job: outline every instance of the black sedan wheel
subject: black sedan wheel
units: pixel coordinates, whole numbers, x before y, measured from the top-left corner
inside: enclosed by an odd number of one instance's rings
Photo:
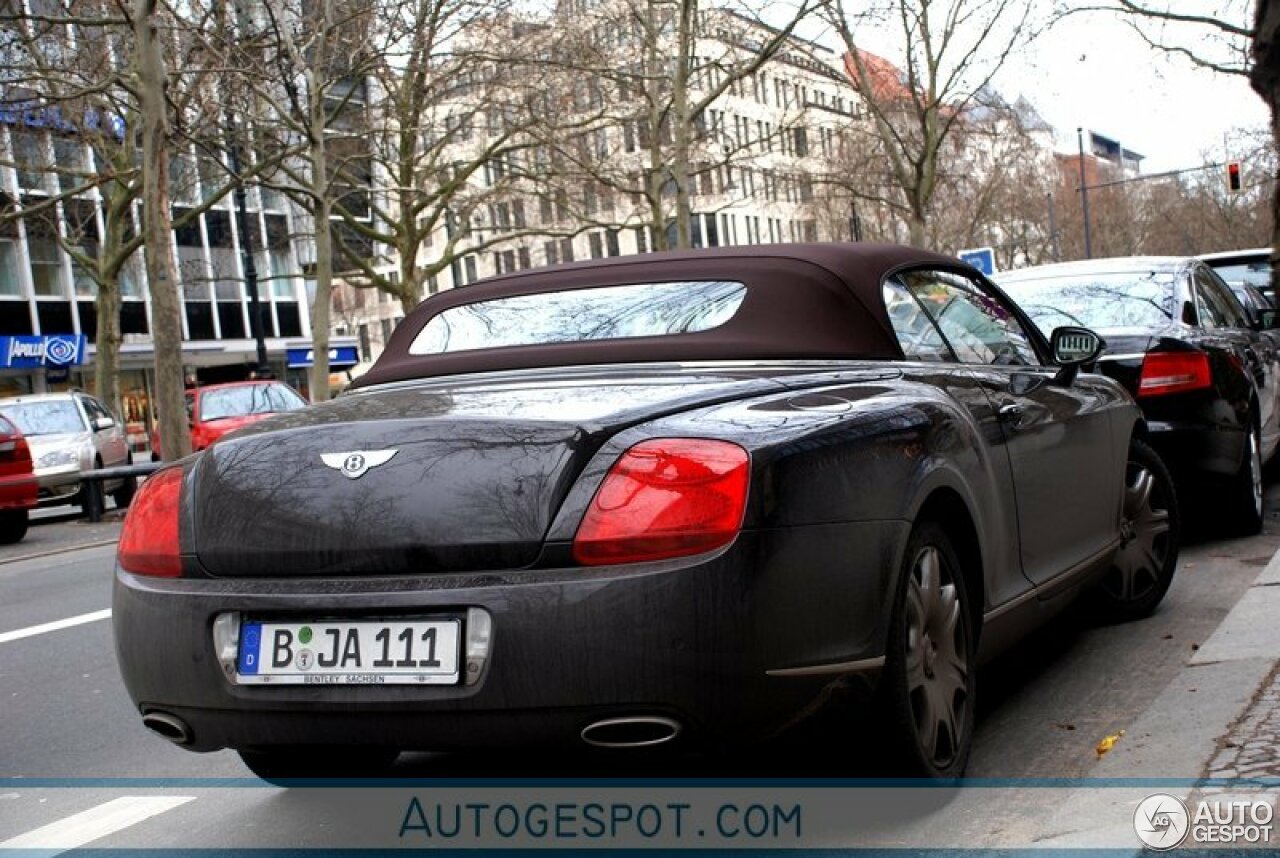
[[[1166,466],[1152,448],[1139,440],[1131,442],[1126,470],[1120,529],[1122,544],[1098,591],[1100,605],[1108,619],[1121,620],[1137,619],[1149,615],[1164,597],[1170,585],[1176,568],[1180,530],[1180,517],[1173,480]]]
[[[1263,467],[1260,441],[1257,431],[1250,431],[1248,438],[1248,443],[1245,457],[1237,474],[1233,477],[1229,488],[1230,496],[1228,529],[1234,534],[1244,536],[1257,534],[1261,531],[1263,523]]]
[[[397,750],[377,747],[290,747],[265,750],[243,750],[238,752],[245,765],[262,780],[281,786],[289,786],[299,779],[377,777],[385,774],[399,754]]]
[[[925,521],[916,527],[909,542],[895,610],[891,623],[882,689],[887,726],[900,751],[898,757],[908,774],[929,777],[958,777],[963,771],[971,749],[975,693],[973,620],[960,563],[945,531],[935,523]]]

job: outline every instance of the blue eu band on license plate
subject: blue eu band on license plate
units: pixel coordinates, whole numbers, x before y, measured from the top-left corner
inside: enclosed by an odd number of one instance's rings
[[[260,623],[244,623],[241,628],[241,640],[237,671],[243,676],[249,676],[258,675],[259,655],[262,628]]]
[[[235,683],[242,684],[370,685],[374,684],[427,685],[456,684],[460,679],[461,622],[458,618],[331,621],[247,621],[241,624]]]

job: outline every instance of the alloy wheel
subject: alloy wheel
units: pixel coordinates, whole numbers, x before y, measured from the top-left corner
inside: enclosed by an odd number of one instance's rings
[[[969,650],[968,631],[952,571],[937,547],[925,546],[918,553],[912,566],[906,601],[906,659],[907,687],[917,739],[922,754],[938,769],[945,769],[954,761],[967,737],[961,735],[968,725],[967,710],[969,703]]]
[[[1253,504],[1256,515],[1261,518],[1263,510],[1263,483],[1261,453],[1259,440],[1257,432],[1251,432],[1249,436],[1249,462]]]
[[[1113,562],[1113,567],[1104,585],[1108,593],[1121,603],[1141,600],[1161,585],[1161,578],[1170,547],[1170,517],[1168,502],[1154,473],[1141,462],[1130,460],[1126,469],[1126,482],[1121,523],[1121,546]]]

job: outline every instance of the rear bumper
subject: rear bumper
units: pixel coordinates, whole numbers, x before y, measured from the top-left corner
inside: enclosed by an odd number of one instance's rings
[[[117,654],[128,691],[141,712],[160,710],[184,719],[192,730],[191,750],[306,744],[365,744],[424,750],[469,747],[536,746],[576,743],[583,728],[599,718],[655,714],[679,721],[688,737],[730,742],[767,736],[801,717],[835,685],[862,694],[873,688],[900,553],[910,529],[906,522],[872,522],[745,533],[722,552],[685,560],[614,567],[368,579],[151,579],[117,571],[113,604]],[[480,681],[468,686],[236,686],[223,674],[212,640],[215,616],[233,610],[252,617],[296,617],[454,614],[481,607],[492,616],[492,646]]]
[[[1237,473],[1247,452],[1248,434],[1244,428],[1224,425],[1189,421],[1150,421],[1148,425],[1149,441],[1176,476],[1193,479],[1206,476],[1230,476]]]
[[[30,477],[6,477],[0,479],[0,510],[26,510],[34,508],[37,502],[37,484],[35,479]]]

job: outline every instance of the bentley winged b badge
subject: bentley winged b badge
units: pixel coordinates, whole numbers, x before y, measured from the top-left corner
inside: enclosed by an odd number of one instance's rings
[[[326,466],[339,471],[348,478],[355,479],[360,477],[370,469],[382,465],[391,459],[398,452],[397,448],[388,450],[356,451],[321,454],[321,459]]]

